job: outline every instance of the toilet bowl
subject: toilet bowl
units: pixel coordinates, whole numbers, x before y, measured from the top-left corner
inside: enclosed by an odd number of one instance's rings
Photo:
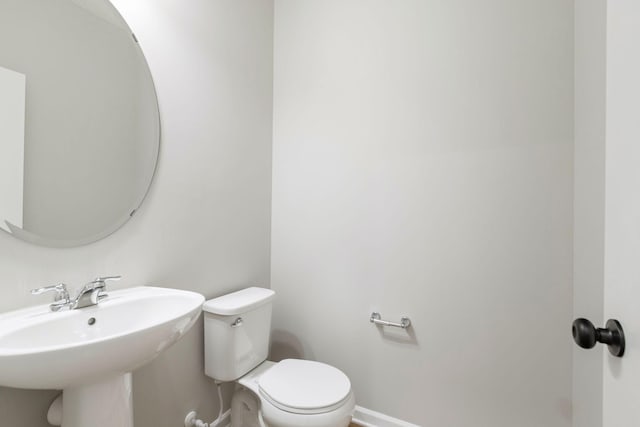
[[[266,426],[273,427],[345,427],[349,425],[355,405],[355,400],[348,377],[332,366],[317,362],[294,359],[287,359],[277,363],[266,361],[237,381],[238,387],[236,393],[243,402],[252,398],[258,403],[258,409]],[[246,414],[241,417],[249,421],[246,425],[251,425],[253,416]],[[232,411],[232,427],[245,427],[240,423],[234,424]],[[250,395],[241,392],[248,390]]]
[[[286,359],[277,363],[266,360],[268,349],[272,303],[275,294],[271,289],[249,288],[207,301],[202,307],[205,314],[205,373],[217,381],[237,383],[232,403],[232,427],[348,427],[355,407],[355,398],[348,377],[339,369],[321,362],[297,359]]]

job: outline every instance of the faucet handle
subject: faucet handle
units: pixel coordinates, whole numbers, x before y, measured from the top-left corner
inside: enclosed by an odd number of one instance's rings
[[[31,295],[37,295],[48,292],[56,292],[56,297],[55,295],[54,302],[50,305],[51,311],[58,311],[65,307],[68,307],[71,302],[69,294],[66,285],[63,283],[58,283],[58,284],[35,289],[31,290]]]
[[[92,283],[104,283],[108,281],[117,281],[121,279],[123,277],[119,275],[115,275],[117,276],[105,276],[94,279]]]
[[[56,292],[55,301],[61,301],[59,300],[69,301],[69,294],[65,283],[59,283],[54,285],[43,287],[31,290],[31,295],[37,295],[42,294],[48,292]]]
[[[119,276],[106,276],[98,277],[93,280],[85,285],[80,293],[90,290],[97,289],[101,289],[105,288],[106,282],[109,281],[116,281],[121,279],[123,277],[118,275]]]

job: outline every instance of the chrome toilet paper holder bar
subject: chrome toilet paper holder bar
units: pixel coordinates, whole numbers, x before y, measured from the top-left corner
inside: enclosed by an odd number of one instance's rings
[[[411,320],[407,317],[402,317],[399,323],[389,321],[385,320],[382,320],[380,313],[376,312],[372,312],[370,318],[370,322],[378,325],[385,326],[398,327],[404,329],[408,329],[411,325]]]

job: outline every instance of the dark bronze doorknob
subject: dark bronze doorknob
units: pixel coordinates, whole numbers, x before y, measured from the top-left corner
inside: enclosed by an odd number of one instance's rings
[[[622,357],[625,350],[625,339],[623,330],[621,325],[617,320],[609,319],[606,324],[606,328],[596,328],[589,320],[582,318],[577,318],[572,325],[572,333],[575,343],[583,348],[588,349],[592,348],[599,342],[608,345],[609,350],[612,355],[618,357]]]

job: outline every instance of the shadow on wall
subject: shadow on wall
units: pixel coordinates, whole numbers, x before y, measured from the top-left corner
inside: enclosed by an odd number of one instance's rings
[[[6,420],[11,418],[16,413],[21,414],[18,422],[14,424],[8,423],[17,427],[32,426],[48,426],[47,419],[47,412],[52,402],[60,392],[56,390],[29,390],[0,387],[0,425],[4,426]]]
[[[406,329],[391,328],[387,328],[380,326],[376,326],[381,337],[385,340],[393,342],[399,344],[407,346],[418,346],[418,342],[413,326]]]
[[[291,358],[296,359],[302,359],[315,360],[312,352],[305,354],[303,343],[294,335],[287,331],[274,329],[271,334],[271,340],[269,356],[269,360],[277,362],[282,360]]]

